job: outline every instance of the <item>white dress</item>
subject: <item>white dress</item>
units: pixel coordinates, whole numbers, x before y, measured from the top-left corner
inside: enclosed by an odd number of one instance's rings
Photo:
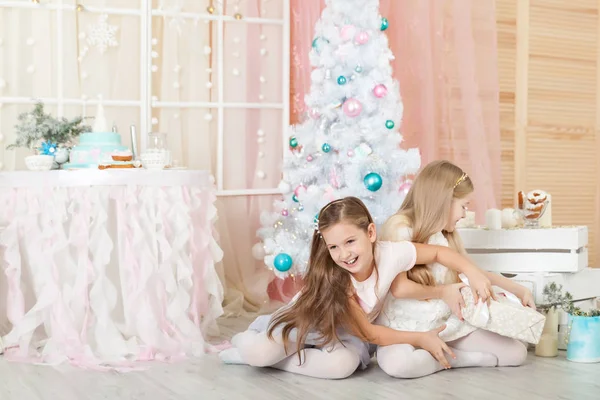
[[[446,324],[446,329],[440,333],[440,338],[445,341],[456,340],[469,334],[477,329],[454,315],[448,305],[442,300],[435,299],[429,300],[397,299],[389,293],[382,311],[375,322],[378,324],[402,331],[425,332]],[[438,263],[428,264],[428,266],[437,284],[445,284],[447,274],[449,270],[444,266]],[[441,232],[435,234],[429,239],[428,244],[445,246],[449,246],[447,239]],[[398,240],[412,240],[412,231],[408,228],[402,228],[398,233]]]
[[[375,259],[379,278],[374,270],[370,277],[361,282],[351,279],[361,308],[368,314],[372,312],[380,301],[384,301],[393,281],[397,275],[412,268],[416,260],[416,249],[412,243],[405,241],[403,242],[377,242],[375,250]],[[338,332],[338,336],[346,347],[351,348],[359,354],[361,361],[361,368],[366,368],[376,348],[345,331],[341,328]],[[263,332],[267,330],[273,314],[260,316],[253,321],[248,329]],[[308,348],[319,344],[318,339],[320,335],[316,332],[309,332],[305,344]],[[290,302],[280,310],[291,306],[299,296],[300,291]],[[295,342],[296,332],[295,328],[290,335],[290,340]],[[284,327],[280,324],[275,331],[275,336]]]

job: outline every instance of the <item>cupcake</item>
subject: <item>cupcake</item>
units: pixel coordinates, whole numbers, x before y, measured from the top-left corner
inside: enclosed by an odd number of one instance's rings
[[[111,153],[111,156],[114,161],[132,161],[133,155],[131,151],[130,150],[126,150],[124,151],[115,151]]]

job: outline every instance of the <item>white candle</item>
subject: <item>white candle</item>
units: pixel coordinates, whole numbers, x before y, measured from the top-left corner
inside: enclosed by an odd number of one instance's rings
[[[551,204],[552,206],[551,195],[547,193],[547,203],[546,208],[543,215],[542,216],[539,221],[539,226],[542,227],[547,228],[551,228],[552,226],[552,209]]]
[[[496,209],[490,209],[488,210],[487,210],[485,215],[486,225],[488,229],[493,230],[498,230],[502,229],[502,214],[500,210]]]
[[[107,121],[104,114],[104,109],[101,102],[99,102],[97,108],[93,129],[93,132],[108,132],[108,126]]]
[[[515,210],[511,208],[506,208],[502,210],[502,228],[507,229],[513,228],[517,226],[518,222],[517,218],[515,214]]]

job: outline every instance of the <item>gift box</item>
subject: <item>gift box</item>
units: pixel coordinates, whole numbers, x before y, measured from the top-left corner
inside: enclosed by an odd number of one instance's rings
[[[469,287],[464,287],[461,291],[465,302],[465,306],[462,311],[463,318],[470,324],[478,328],[486,330],[508,337],[534,344],[538,344],[545,322],[545,317],[538,312],[530,308],[523,306],[517,298],[509,293],[497,294],[498,301],[492,300],[489,305],[480,301],[475,305],[473,294]]]

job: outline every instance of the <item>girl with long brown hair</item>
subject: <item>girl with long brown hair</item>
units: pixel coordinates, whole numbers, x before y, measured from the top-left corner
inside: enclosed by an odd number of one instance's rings
[[[518,341],[476,328],[463,321],[460,312],[464,304],[460,289],[464,286],[455,270],[448,270],[442,261],[433,263],[420,263],[409,271],[401,273],[392,284],[388,298],[377,323],[402,331],[415,331],[430,330],[436,327],[445,326],[439,335],[464,362],[463,366],[517,366],[524,362],[527,354],[525,346]],[[382,240],[397,241],[410,241],[448,247],[466,256],[459,234],[455,231],[456,223],[464,217],[474,188],[469,176],[456,165],[444,160],[431,162],[417,176],[399,211],[383,224],[381,236]],[[413,378],[428,375],[445,368],[429,354],[406,343],[381,347],[377,351],[378,363],[389,375],[402,378]],[[486,272],[487,276],[493,284],[520,297],[523,305],[535,308],[532,294],[527,288],[497,274]]]
[[[373,219],[362,201],[352,196],[328,203],[319,213],[317,227],[313,235],[308,269],[304,279],[305,285],[292,302],[272,315],[257,318],[246,331],[234,336],[231,348],[219,353],[223,362],[245,364],[261,367],[272,367],[295,373],[321,378],[338,379],[347,377],[360,367],[366,367],[371,357],[368,342],[379,345],[406,343],[423,348],[440,360],[444,359],[444,352],[453,353],[438,337],[439,328],[426,332],[402,332],[371,323],[381,308],[381,303],[397,274],[411,269],[414,265],[440,261],[451,268],[466,275],[485,301],[491,290],[490,280],[467,259],[449,248],[404,242],[378,242]]]

